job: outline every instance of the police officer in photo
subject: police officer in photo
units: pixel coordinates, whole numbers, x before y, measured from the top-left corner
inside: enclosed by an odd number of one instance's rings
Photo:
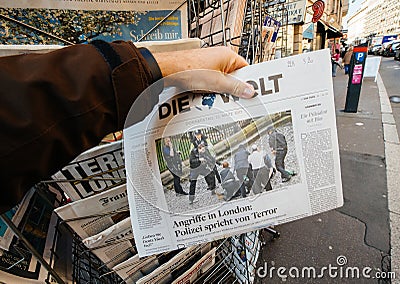
[[[194,131],[194,136],[192,140],[192,143],[195,148],[197,148],[201,143],[204,144],[207,149],[208,149],[209,146],[212,147],[211,143],[210,143],[207,141],[208,137],[204,134],[199,129]],[[213,168],[215,176],[219,183],[222,183],[221,178],[217,169],[215,163]]]
[[[200,175],[204,176],[207,186],[209,191],[210,189],[212,194],[215,194],[216,181],[215,180],[215,173],[213,169],[215,165],[215,160],[210,153],[203,143],[200,143],[197,148],[193,148],[191,152],[189,157],[190,169],[189,180],[190,178],[189,204],[193,204],[195,198],[195,194],[197,179]]]
[[[163,155],[167,165],[167,167],[171,173],[173,177],[174,185],[174,189],[176,193],[176,195],[188,195],[188,193],[184,191],[181,185],[181,181],[180,177],[182,176],[182,160],[180,154],[180,152],[175,150],[172,144],[170,137],[166,137],[165,139],[164,137]]]
[[[243,198],[246,197],[246,188],[247,188],[249,192],[253,182],[252,181],[253,176],[252,173],[248,159],[250,153],[248,152],[243,144],[242,144],[238,146],[238,150],[234,156],[234,167],[236,174],[236,175],[240,182],[240,192]]]
[[[293,172],[291,172],[285,169],[285,161],[284,161],[287,154],[287,149],[288,151],[286,139],[284,135],[276,131],[276,130],[273,126],[269,126],[271,127],[268,127],[267,132],[269,136],[269,138],[268,142],[272,152],[275,156],[275,164],[276,168],[281,174],[282,183],[283,182],[288,182],[291,178],[293,176],[297,174]]]

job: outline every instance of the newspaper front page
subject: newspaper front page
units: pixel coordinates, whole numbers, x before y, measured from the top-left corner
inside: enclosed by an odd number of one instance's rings
[[[329,49],[314,52],[248,66],[236,72],[234,76],[253,85],[257,96],[248,100],[222,95],[196,95],[188,92],[177,94],[172,90],[165,90],[160,96],[160,103],[146,119],[124,130],[124,146],[127,175],[127,190],[136,242],[139,255],[145,256],[185,247],[303,218],[342,206],[343,200]],[[195,137],[200,133],[213,140],[213,155],[203,140],[202,146],[195,146]],[[228,187],[224,179],[221,184],[216,182],[218,174],[226,176],[227,170],[231,172],[233,189]],[[174,173],[170,157],[172,152],[180,156]],[[179,183],[188,196],[178,192]],[[240,163],[240,157],[248,157]],[[268,176],[272,169],[275,174]]]
[[[125,166],[121,140],[115,142],[109,143],[92,148],[82,153],[62,169],[53,175],[52,178],[55,182],[55,186],[58,186],[73,201],[80,200],[125,183]]]

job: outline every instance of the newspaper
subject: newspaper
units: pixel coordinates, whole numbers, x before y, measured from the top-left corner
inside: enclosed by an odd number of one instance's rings
[[[137,254],[135,246],[132,229],[130,217],[123,220],[103,231],[91,237],[84,239],[83,242],[92,252],[110,268],[111,268]]]
[[[61,267],[55,267],[54,258],[51,262],[51,253],[54,253],[52,244],[54,240],[55,226],[57,222],[57,218],[53,212],[53,204],[57,207],[57,201],[54,194],[48,193],[45,197],[36,190],[31,190],[25,197],[18,210],[25,207],[19,214],[18,229],[27,241],[35,247],[36,251],[64,279],[68,277],[65,272]],[[17,236],[13,236],[8,250],[4,250],[0,258],[0,279],[5,283],[45,283],[47,279],[51,279],[47,271],[26,247],[22,241]],[[59,264],[63,260],[57,260]]]
[[[231,238],[231,252],[233,253],[224,252],[225,259],[224,261],[225,263],[235,275],[237,279],[239,279],[241,283],[254,283],[256,273],[257,261],[261,246],[261,243],[259,239],[259,231],[254,231],[244,234],[240,235],[236,235]]]
[[[129,216],[128,207],[128,202],[127,198],[126,185],[124,184],[96,195],[65,205],[54,210],[57,215],[62,219],[83,239],[99,233]]]
[[[275,54],[276,45],[277,37],[278,39],[278,34],[281,24],[280,22],[269,16],[266,16],[262,27],[262,60],[258,60],[261,61],[267,61],[272,60]]]
[[[166,283],[170,283],[180,275],[188,270],[192,265],[190,265],[187,267],[189,263],[194,263],[203,256],[209,252],[211,248],[211,244],[210,243],[203,245],[198,245],[187,248],[179,253],[166,263],[161,266],[155,270],[151,273],[140,279],[135,284],[149,284],[158,283],[162,284]]]
[[[112,268],[113,272],[114,271],[124,280],[126,284],[133,284],[137,282],[141,278],[155,270],[158,266],[157,257],[154,255],[149,257],[143,258],[139,258],[138,253],[136,255],[121,263]]]
[[[240,39],[243,26],[243,21],[246,8],[246,1],[242,0],[235,1],[228,1],[223,4],[223,10],[219,5],[216,9],[214,6],[207,9],[199,15],[199,27],[201,31],[200,38],[204,40],[206,44],[212,46],[224,44],[224,39],[226,40],[228,45],[235,51],[237,51],[240,44]],[[197,23],[193,23],[191,28],[194,30]]]
[[[55,180],[55,184],[73,201],[85,198],[114,187],[125,183],[125,166],[121,140],[115,142],[106,144],[91,148],[81,154],[66,166],[51,177]]]
[[[257,96],[252,99],[237,99],[227,96],[195,95],[187,92],[176,95],[172,87],[160,94],[160,103],[146,119],[126,128],[124,132],[124,146],[127,175],[127,188],[133,227],[139,256],[144,256],[185,247],[303,218],[342,206],[343,200],[329,49],[252,65],[239,70],[233,75],[253,85]],[[210,172],[196,172],[197,168],[181,170],[189,172],[189,178],[183,177],[180,182],[183,189],[192,193],[188,196],[180,195],[164,187],[161,176],[169,172],[167,168],[162,168],[164,138],[170,137],[185,159],[191,155],[183,152],[184,148],[192,149],[190,139],[195,130],[200,130],[212,137],[217,161],[227,161],[235,169],[234,161],[240,145],[252,152],[255,147],[264,157],[268,155],[277,173],[269,180],[253,171],[244,176],[244,185],[249,191],[246,198],[236,197],[227,202],[218,196],[213,189],[219,188],[210,169],[221,171],[219,166],[210,164],[210,159],[204,158],[199,167]],[[190,164],[190,159],[183,161],[183,169]],[[285,140],[285,146],[279,146],[280,140]],[[235,171],[236,179],[241,178]],[[254,191],[256,184],[259,190]]]
[[[173,258],[180,251],[171,251],[173,252],[168,252],[157,255],[147,256],[149,257],[140,258],[138,254],[121,263],[117,265],[112,268],[127,284],[135,283],[141,278],[151,273],[156,269]]]
[[[16,206],[5,213],[6,216],[11,219],[14,224],[18,227],[25,214],[28,207],[31,201],[31,199],[34,193],[34,188],[31,188],[20,203]],[[12,231],[4,222],[1,218],[0,220],[0,249],[8,250],[13,239],[15,234]]]
[[[108,41],[121,40],[130,40],[134,42],[143,41],[164,41],[188,38],[188,17],[186,0],[157,1],[115,0],[105,1],[81,0],[77,1],[65,0],[24,0],[20,1],[6,0],[0,0],[0,4],[2,15],[11,19],[4,22],[5,31],[0,39],[0,43],[7,44],[53,44],[61,42],[39,33],[26,34],[26,28],[13,22],[15,20],[31,25],[35,28],[62,38],[72,43],[87,43],[95,39],[100,39]],[[78,29],[71,31],[70,26],[71,21]]]
[[[171,283],[174,284],[187,284],[194,283],[197,278],[205,273],[215,264],[216,252],[216,248],[213,248],[205,255],[200,259],[189,269],[183,274]]]

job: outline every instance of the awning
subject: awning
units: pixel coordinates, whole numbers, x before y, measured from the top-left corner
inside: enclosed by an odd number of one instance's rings
[[[326,38],[328,39],[335,38],[339,38],[343,37],[343,36],[342,32],[341,32],[335,28],[329,25],[328,24],[328,29],[326,31]]]

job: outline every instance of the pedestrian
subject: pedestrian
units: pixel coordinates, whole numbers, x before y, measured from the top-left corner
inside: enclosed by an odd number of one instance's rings
[[[343,58],[343,61],[345,74],[349,74],[350,70],[350,66],[351,60],[353,53],[353,46],[350,46],[346,52]]]
[[[243,144],[240,144],[237,152],[234,156],[234,167],[236,174],[237,178],[239,179],[240,185],[240,192],[243,198],[246,197],[247,192],[251,189],[253,178],[252,173],[248,159],[250,153],[248,152]]]
[[[210,154],[213,149],[213,145],[208,141],[208,137],[205,134],[204,135],[200,129],[194,131],[194,136],[192,140],[192,143],[194,147],[198,147],[199,144],[203,143],[210,152]],[[213,168],[218,183],[222,183],[221,178],[217,168],[216,163]]]
[[[332,77],[336,77],[336,75],[337,67],[340,66],[339,60],[340,58],[340,53],[339,49],[335,49],[334,53],[331,57],[332,67]]]
[[[224,201],[228,201],[237,196],[238,191],[239,192],[240,188],[240,184],[239,180],[236,179],[232,171],[231,170],[229,163],[225,161],[225,162],[221,163],[223,168],[220,173],[222,181],[221,185],[224,190]]]
[[[195,69],[205,69],[218,71],[212,87],[224,89],[226,93],[246,98],[252,97],[254,93],[253,87],[232,77],[223,75],[248,65],[244,59],[226,47],[216,47],[151,54],[147,49],[139,49],[131,42],[120,41],[109,43],[102,41],[94,41],[90,44],[79,44],[64,48],[45,54],[33,54],[4,57],[0,58],[0,139],[0,161],[2,188],[0,192],[0,213],[6,212],[18,203],[29,189],[37,183],[48,178],[84,151],[99,144],[102,138],[108,134],[123,129],[125,120],[132,104],[149,85],[163,77],[183,71]],[[158,103],[158,95],[154,94],[146,100],[137,111],[146,116]],[[204,79],[186,82],[195,86]]]
[[[280,172],[281,176],[282,182],[288,182],[291,178],[291,177],[296,175],[296,173],[289,171],[285,169],[285,158],[287,154],[288,149],[286,139],[284,135],[276,131],[276,130],[273,126],[269,126],[267,130],[269,137],[268,142],[271,149],[272,154],[275,155],[275,164],[276,170]]]
[[[207,189],[210,190],[212,195],[214,195],[216,186],[215,177],[215,173],[213,169],[213,165],[215,165],[215,160],[210,153],[203,143],[200,143],[197,148],[193,148],[190,153],[189,158],[190,169],[189,178],[190,182],[189,199],[189,204],[193,204],[195,201],[195,195],[197,180],[200,175],[204,177],[207,184]]]
[[[272,167],[270,160],[260,150],[258,145],[256,143],[252,147],[252,152],[249,157],[249,162],[251,166],[253,173],[254,182],[252,188],[253,193],[256,194],[262,193],[264,189],[268,191],[273,189],[270,182],[270,170]],[[266,165],[266,161],[270,161],[268,165]]]
[[[168,170],[169,170],[173,177],[174,189],[177,196],[180,195],[188,195],[188,193],[184,191],[181,185],[181,176],[183,175],[181,154],[180,152],[175,150],[174,148],[170,137],[165,137],[164,139],[163,156],[166,162]]]

